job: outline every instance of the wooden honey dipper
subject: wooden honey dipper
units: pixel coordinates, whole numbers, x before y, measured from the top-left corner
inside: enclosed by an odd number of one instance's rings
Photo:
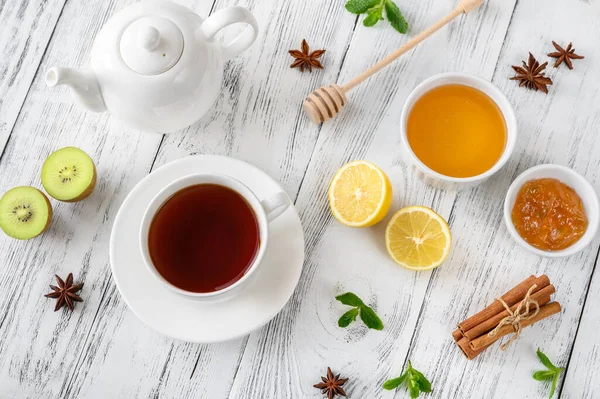
[[[314,91],[307,97],[303,103],[303,108],[310,120],[316,123],[322,123],[336,116],[347,102],[346,94],[355,87],[384,68],[396,59],[410,50],[461,14],[465,14],[477,8],[482,4],[484,0],[461,0],[457,7],[450,13],[424,31],[414,37],[409,41],[392,53],[387,56],[372,67],[357,76],[345,85],[341,86],[334,84],[322,87]]]

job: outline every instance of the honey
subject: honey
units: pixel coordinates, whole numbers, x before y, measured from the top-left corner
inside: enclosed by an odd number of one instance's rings
[[[493,167],[503,154],[507,139],[507,129],[505,120],[499,107],[488,95],[473,87],[457,84],[450,84],[437,87],[427,92],[416,101],[409,113],[407,123],[407,136],[410,147],[421,162],[436,172],[449,177],[464,178],[480,175]]]
[[[572,245],[580,239],[586,231],[588,223],[581,198],[573,189],[556,179],[550,178],[543,178],[526,182],[519,191],[512,213],[512,221],[517,231],[522,238],[534,247],[544,250],[562,250]]]

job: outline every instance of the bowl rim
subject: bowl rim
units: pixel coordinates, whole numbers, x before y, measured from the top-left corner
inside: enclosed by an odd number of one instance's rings
[[[428,174],[443,181],[453,183],[470,183],[483,181],[494,174],[503,167],[511,156],[515,147],[518,134],[518,127],[516,115],[511,103],[503,92],[491,82],[477,75],[463,72],[447,72],[434,75],[426,79],[417,85],[409,94],[403,106],[400,123],[401,137],[402,144],[412,159],[412,162]],[[478,175],[464,178],[447,176],[435,171],[424,164],[416,155],[408,142],[407,133],[407,127],[408,115],[415,103],[420,97],[434,88],[447,84],[453,84],[451,80],[438,84],[434,84],[438,81],[451,79],[460,80],[453,83],[455,84],[462,84],[468,86],[473,87],[483,92],[491,98],[497,105],[500,109],[506,123],[507,135],[506,145],[502,154],[494,166],[483,173]],[[468,84],[469,81],[478,83],[481,87]],[[427,89],[420,93],[426,86]]]
[[[579,252],[589,245],[596,235],[600,222],[600,201],[596,192],[592,184],[583,176],[571,168],[561,165],[548,163],[537,165],[527,169],[517,176],[513,181],[506,192],[503,209],[505,225],[513,239],[523,247],[533,253],[540,256],[552,258],[557,258],[569,256]],[[589,199],[596,209],[596,218],[592,221],[589,216],[590,211],[586,209],[586,216],[588,216],[588,228],[582,237],[570,246],[562,250],[556,251],[543,250],[533,246],[523,239],[516,229],[511,218],[512,209],[518,191],[533,173],[540,171],[544,170],[548,172],[548,177],[557,179],[571,187],[569,183],[558,177],[550,175],[553,170],[560,170],[571,176],[574,180],[578,180],[585,189],[584,193],[574,189],[581,198]]]

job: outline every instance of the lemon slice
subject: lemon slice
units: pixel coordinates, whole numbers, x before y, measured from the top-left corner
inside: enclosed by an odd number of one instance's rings
[[[344,225],[354,227],[365,227],[374,225],[383,219],[389,210],[392,200],[392,190],[390,182],[387,176],[380,168],[373,164],[365,161],[355,161],[345,165],[337,171],[330,185],[328,194],[330,208],[335,218]]]
[[[412,206],[401,209],[393,215],[386,228],[385,237],[387,251],[396,263],[408,269],[421,271],[433,269],[441,264],[449,255],[452,239],[450,230],[446,221],[439,215],[429,208],[421,206]]]

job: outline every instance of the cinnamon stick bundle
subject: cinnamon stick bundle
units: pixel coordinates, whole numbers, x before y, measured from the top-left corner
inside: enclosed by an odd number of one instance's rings
[[[516,328],[520,325],[519,330],[556,313],[560,312],[560,304],[551,301],[551,295],[555,293],[555,287],[551,285],[548,276],[544,275],[537,277],[532,275],[506,293],[483,310],[459,324],[457,329],[452,332],[453,340],[470,361],[502,337],[512,333],[517,333]],[[525,318],[523,313],[515,325],[509,323],[516,321],[510,319],[516,312],[520,303],[524,302],[529,292],[527,300],[530,303],[535,302],[540,311],[534,316],[530,312],[530,318]],[[490,335],[489,333],[498,327],[499,330]],[[509,324],[497,327],[503,322]],[[504,304],[509,307],[510,312],[505,308]],[[525,310],[522,305],[520,311]]]
[[[475,351],[484,349],[503,337],[514,332],[514,328],[510,325],[506,325],[499,329],[496,335],[492,336],[489,334],[485,334],[469,342],[469,346]],[[557,302],[553,302],[540,307],[540,310],[538,314],[530,319],[526,319],[521,322],[522,327],[526,327],[546,318],[561,311],[561,305]]]
[[[547,275],[542,275],[536,278],[536,277],[532,275],[512,289],[506,293],[500,298],[510,306],[516,304],[522,300],[531,286],[535,284],[538,287],[532,292],[534,293],[551,284]],[[494,302],[477,314],[458,324],[458,328],[462,334],[486,320],[505,310],[503,306],[500,302],[495,300]]]
[[[480,324],[504,309],[498,309],[499,301],[494,301],[493,303],[483,310],[459,324],[458,325],[457,329],[452,332],[452,335],[455,341],[458,341],[464,337],[464,333]],[[515,298],[520,297],[516,300],[523,300],[524,295],[521,294],[523,287],[527,289],[533,284],[537,276],[531,275],[521,283],[503,295],[501,298],[511,306],[516,303],[512,303]]]
[[[498,325],[501,320],[510,315],[506,309],[500,313],[481,323],[464,333],[464,335],[467,339],[472,340],[494,329]],[[534,293],[530,298],[536,301],[540,307],[550,302],[551,300],[550,296],[555,292],[554,286],[550,284],[541,290]],[[520,304],[518,302],[510,307],[511,311],[514,312]]]

